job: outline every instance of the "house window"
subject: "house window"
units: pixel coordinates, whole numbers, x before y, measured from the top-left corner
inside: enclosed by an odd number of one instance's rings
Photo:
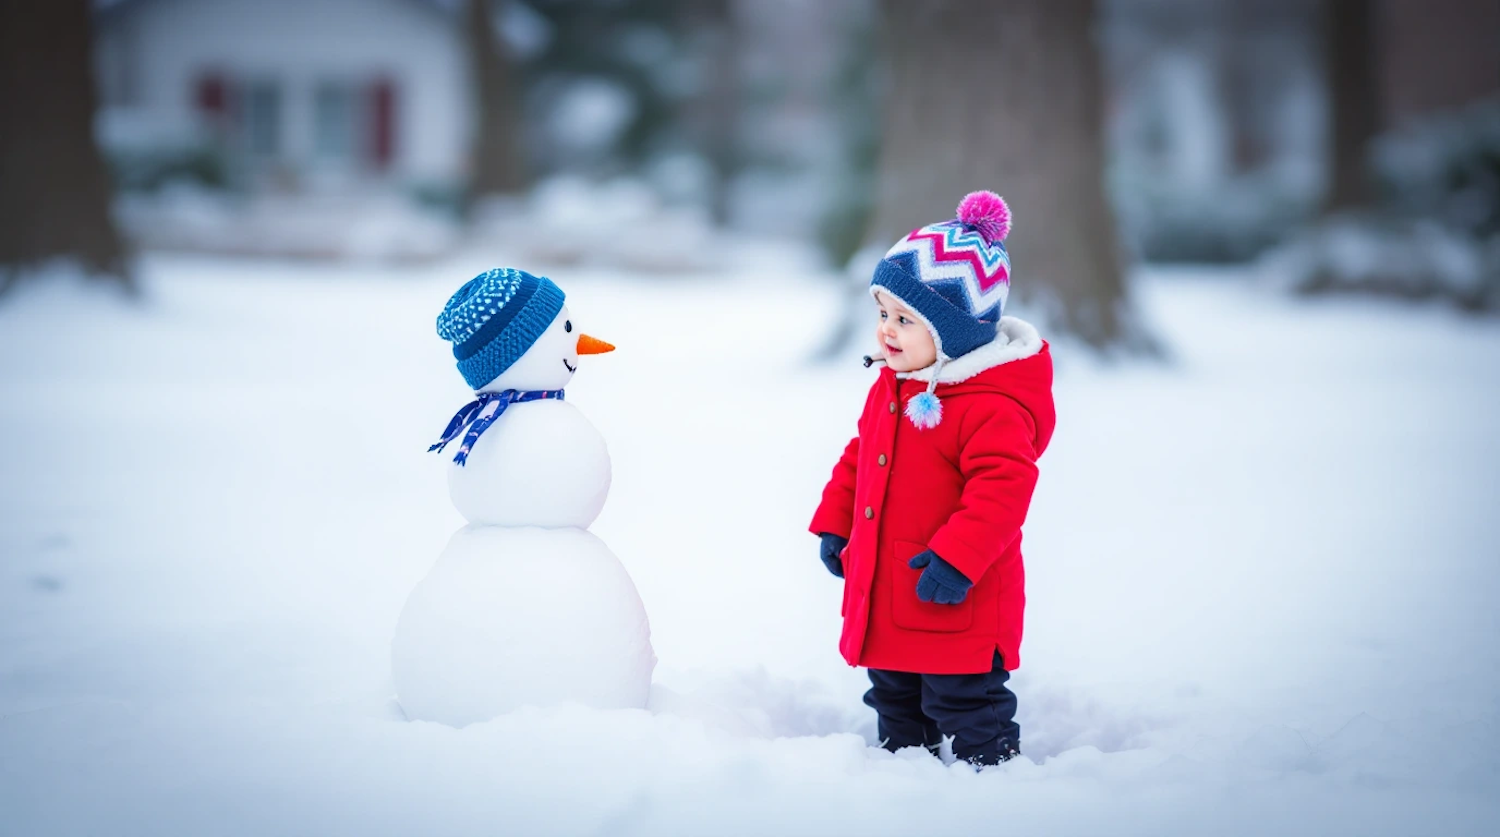
[[[246,146],[250,153],[261,156],[274,156],[280,151],[282,124],[282,91],[276,82],[260,80],[248,82],[244,90],[244,134]]]
[[[322,161],[355,163],[377,170],[384,170],[392,164],[395,152],[395,123],[396,95],[393,83],[384,77],[368,82],[325,82],[315,87],[313,101],[314,152]]]
[[[315,151],[319,158],[343,161],[354,161],[358,150],[357,141],[362,123],[360,102],[357,89],[349,84],[326,83],[317,86],[314,97]]]

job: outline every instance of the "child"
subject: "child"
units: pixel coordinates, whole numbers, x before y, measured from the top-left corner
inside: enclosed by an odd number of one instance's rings
[[[1009,258],[1002,241],[1010,230],[1010,211],[996,194],[978,191],[963,198],[956,220],[924,226],[897,242],[875,269],[870,289],[879,307],[878,338],[885,367],[869,392],[854,438],[835,467],[809,529],[822,538],[821,558],[831,573],[845,579],[840,650],[849,665],[868,667],[872,685],[864,699],[877,712],[880,743],[889,750],[921,745],[936,752],[943,735],[952,736],[954,756],[977,765],[996,764],[1020,753],[1015,696],[1005,684],[1018,665],[1024,601],[1021,531],[1037,478],[1036,462],[1048,444],[1055,421],[1050,350],[1033,326],[1002,314],[1009,287]]]

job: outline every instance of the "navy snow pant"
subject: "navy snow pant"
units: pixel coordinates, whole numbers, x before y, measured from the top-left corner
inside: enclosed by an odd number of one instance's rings
[[[1019,727],[1014,720],[1018,698],[1005,686],[1009,678],[997,651],[991,672],[962,675],[935,675],[869,669],[872,686],[865,694],[863,701],[878,713],[878,733],[883,747],[893,752],[904,747],[925,746],[935,752],[943,735],[953,737],[953,751],[956,758],[983,765],[996,764],[1019,753]]]

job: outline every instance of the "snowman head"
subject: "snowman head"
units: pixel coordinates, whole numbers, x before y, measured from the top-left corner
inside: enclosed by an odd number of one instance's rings
[[[507,390],[532,391],[563,389],[577,370],[580,355],[598,354],[610,351],[615,347],[580,332],[572,321],[569,310],[565,305],[529,349],[504,372],[477,391],[486,392],[502,392]]]
[[[564,304],[564,294],[551,280],[511,268],[496,268],[480,274],[461,287],[449,300],[437,320],[438,335],[451,342],[459,370],[474,391],[533,390],[561,389],[573,375],[580,354],[595,354],[611,350],[611,346],[577,332]]]

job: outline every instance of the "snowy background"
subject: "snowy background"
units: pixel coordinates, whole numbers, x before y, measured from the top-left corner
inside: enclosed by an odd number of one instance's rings
[[[605,835],[1229,834],[1498,835],[1500,824],[1500,6],[1490,0],[1005,0],[115,0],[0,4],[0,499],[0,835]],[[1018,692],[1024,757],[982,772],[876,746],[864,675],[838,656],[840,583],[825,571],[805,526],[869,386],[869,255],[975,188],[994,188],[1015,204],[1013,312],[1052,339],[1059,420],[1026,528],[1028,610]],[[616,553],[640,589],[658,658],[648,709],[529,708],[463,729],[406,720],[393,694],[390,647],[403,604],[464,521],[449,501],[444,458],[425,452],[469,395],[433,322],[448,295],[478,271],[511,265],[556,279],[581,330],[620,347],[585,359],[566,396],[601,432],[613,457],[613,491],[592,531]],[[953,61],[937,118],[899,117],[942,58]]]
[[[576,321],[621,349],[587,361],[568,393],[610,442],[615,488],[594,530],[623,559],[645,600],[660,661],[650,711],[528,710],[461,730],[403,720],[389,684],[389,644],[402,603],[462,521],[447,499],[442,461],[424,448],[467,394],[431,321],[457,280],[485,262],[475,253],[425,270],[342,269],[162,256],[145,259],[148,303],[135,306],[68,280],[23,290],[0,311],[0,832],[8,834],[908,834],[913,832],[1486,834],[1500,827],[1500,619],[1492,600],[1500,587],[1499,440],[1500,329],[1435,307],[1293,302],[1233,272],[1155,270],[1139,277],[1145,314],[1173,348],[1172,362],[1099,362],[1065,342],[1057,346],[1059,426],[1027,529],[1029,600],[1025,666],[1015,678],[1027,757],[983,773],[873,748],[862,675],[837,657],[838,591],[802,528],[856,415],[870,375],[856,362],[808,364],[823,322],[837,312],[835,286],[761,265],[713,282],[580,271],[562,277]]]

